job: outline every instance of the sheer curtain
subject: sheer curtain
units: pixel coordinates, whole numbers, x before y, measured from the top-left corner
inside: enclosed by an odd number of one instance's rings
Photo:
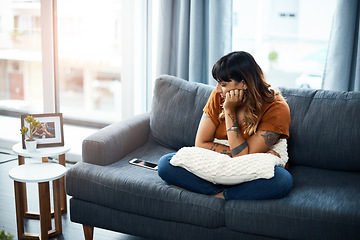
[[[168,74],[180,77],[195,82],[200,82],[208,84],[215,85],[216,81],[212,80],[211,70],[214,63],[221,57],[231,51],[232,27],[232,0],[162,0],[160,3],[159,23],[159,44],[158,49],[157,74]]]
[[[334,16],[330,39],[329,43],[328,54],[324,74],[323,88],[326,89],[348,91],[360,91],[360,56],[359,52],[360,48],[359,35],[360,4],[358,0],[338,0]]]

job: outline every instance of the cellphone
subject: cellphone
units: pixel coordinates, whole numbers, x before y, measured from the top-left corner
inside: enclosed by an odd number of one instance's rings
[[[135,158],[131,160],[130,159],[129,163],[134,165],[139,166],[153,170],[155,170],[156,171],[158,167],[157,164],[149,162]]]

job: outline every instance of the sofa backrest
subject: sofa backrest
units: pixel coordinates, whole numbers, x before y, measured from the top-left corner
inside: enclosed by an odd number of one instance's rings
[[[288,141],[289,161],[291,165],[299,165],[339,170],[360,171],[360,92],[347,92],[298,89],[283,89],[281,91],[289,104],[291,117],[290,134]],[[186,146],[194,146],[197,129],[203,112],[202,110],[205,105],[210,94],[214,87],[203,84],[189,82],[177,77],[162,75],[156,80],[150,118],[150,127],[152,136],[160,143],[165,146],[176,149]]]
[[[289,104],[291,117],[290,136],[288,143],[289,159],[290,165],[302,165],[337,170],[360,171],[360,92],[348,92],[317,90],[291,89],[280,89]]]
[[[197,129],[203,112],[202,110],[206,103],[209,96],[214,87],[204,84],[189,82],[177,77],[162,75],[156,81],[154,89],[154,93],[150,118],[150,125],[151,133],[155,140],[165,146],[177,149],[186,146],[194,146]]]

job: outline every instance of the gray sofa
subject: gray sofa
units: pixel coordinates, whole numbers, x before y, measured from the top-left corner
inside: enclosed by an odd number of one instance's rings
[[[168,185],[158,177],[157,172],[128,164],[129,159],[138,158],[156,163],[162,155],[175,151],[184,146],[193,146],[198,123],[202,114],[202,110],[213,87],[201,84],[191,83],[175,77],[163,75],[156,81],[151,112],[140,115],[111,125],[98,131],[83,141],[83,160],[68,170],[66,176],[66,192],[71,196],[70,203],[71,221],[84,225],[89,240],[92,227],[112,230],[151,239],[306,239],[360,239],[360,92],[344,92],[296,89],[281,89],[290,107],[292,120],[288,145],[290,168],[294,181],[293,189],[287,197],[277,200],[255,201],[227,201],[213,197],[180,190]]]

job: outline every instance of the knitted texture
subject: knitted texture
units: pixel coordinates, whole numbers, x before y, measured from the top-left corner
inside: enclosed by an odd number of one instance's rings
[[[267,179],[274,177],[274,167],[279,166],[284,167],[288,160],[287,147],[287,143],[285,139],[280,139],[277,143],[270,148],[278,153],[282,158],[266,153],[259,153],[249,154],[233,158],[227,155],[221,154],[207,149],[196,147],[183,147],[174,155],[170,162],[174,166],[182,167],[199,177],[215,184],[233,185],[262,178]]]

